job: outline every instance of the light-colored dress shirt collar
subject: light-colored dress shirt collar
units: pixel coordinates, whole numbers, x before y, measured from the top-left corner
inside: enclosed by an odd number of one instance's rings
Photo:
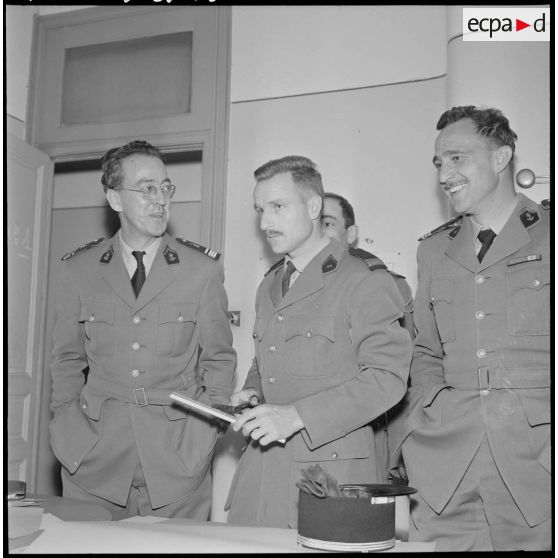
[[[285,256],[284,269],[289,261],[291,260],[296,269],[291,276],[289,284],[291,286],[298,277],[304,270],[307,265],[329,244],[330,240],[328,236],[323,236],[316,244],[313,250],[301,256],[292,258],[289,254]]]
[[[122,236],[121,229],[118,233],[124,263],[131,279],[137,268],[137,260],[132,254],[133,249],[125,242]],[[149,272],[154,260],[163,237],[155,237],[147,246],[142,249],[145,253],[143,260],[146,272],[146,277]]]
[[[494,218],[485,224],[481,224],[475,220],[473,216],[470,216],[470,223],[472,235],[475,243],[475,251],[477,255],[481,248],[481,244],[477,237],[481,230],[490,228],[496,235],[500,234],[505,225],[516,207],[520,197],[516,195],[512,202],[501,212]]]

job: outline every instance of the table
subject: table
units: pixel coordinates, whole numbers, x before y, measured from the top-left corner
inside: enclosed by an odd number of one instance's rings
[[[165,519],[154,517],[137,517],[119,521],[63,521],[50,514],[44,514],[39,535],[24,548],[16,549],[10,552],[39,554],[120,553],[168,553],[177,554],[230,553],[253,554],[276,553],[314,553],[323,551],[305,548],[297,544],[297,530],[260,527],[245,527],[213,522],[202,522],[186,519]],[[398,541],[395,547],[385,552],[431,552],[435,545],[428,543],[406,543]]]

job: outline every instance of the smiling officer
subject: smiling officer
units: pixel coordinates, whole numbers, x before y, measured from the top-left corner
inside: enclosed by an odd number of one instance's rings
[[[171,405],[170,392],[177,391],[206,403],[227,403],[232,390],[236,360],[227,312],[227,299],[223,284],[223,268],[215,252],[188,241],[172,238],[166,233],[174,187],[169,178],[159,150],[145,141],[135,141],[107,152],[102,161],[102,182],[110,207],[119,214],[121,228],[111,239],[94,241],[65,255],[56,310],[52,367],[53,382],[51,436],[52,449],[62,465],[63,495],[104,505],[116,519],[138,515],[208,519],[211,497],[211,462],[218,431],[214,422]],[[84,386],[84,369],[89,371]]]
[[[417,335],[411,369],[410,408],[402,450],[409,481],[419,492],[412,496],[410,541],[436,541],[436,550],[534,550],[551,549],[550,340],[550,271],[548,203],[539,205],[514,190],[512,162],[517,136],[500,110],[463,106],[450,109],[439,118],[434,160],[441,187],[460,216],[422,238],[418,251],[419,281],[415,303]]]

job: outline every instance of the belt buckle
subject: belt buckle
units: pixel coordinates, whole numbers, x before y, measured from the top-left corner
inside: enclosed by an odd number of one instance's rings
[[[148,406],[148,403],[146,398],[145,389],[143,388],[137,388],[133,390],[133,391],[136,404],[138,407],[143,407]],[[139,395],[139,400],[138,397],[138,393]]]
[[[478,367],[478,381],[479,389],[480,393],[484,395],[489,393],[491,389],[490,380],[490,369],[487,367]]]

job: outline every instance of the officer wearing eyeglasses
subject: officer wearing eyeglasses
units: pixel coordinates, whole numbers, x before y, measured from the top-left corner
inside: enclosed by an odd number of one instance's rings
[[[60,462],[64,496],[102,505],[117,519],[139,515],[208,519],[211,499],[211,462],[219,430],[214,421],[174,406],[168,394],[175,391],[208,404],[227,403],[232,391],[236,359],[228,315],[228,303],[223,284],[224,272],[218,253],[186,240],[171,238],[166,232],[174,190],[159,150],[145,141],[135,141],[107,152],[102,159],[102,185],[111,208],[118,213],[121,227],[112,238],[94,241],[64,256],[56,309],[57,317],[53,333],[51,446]]]

